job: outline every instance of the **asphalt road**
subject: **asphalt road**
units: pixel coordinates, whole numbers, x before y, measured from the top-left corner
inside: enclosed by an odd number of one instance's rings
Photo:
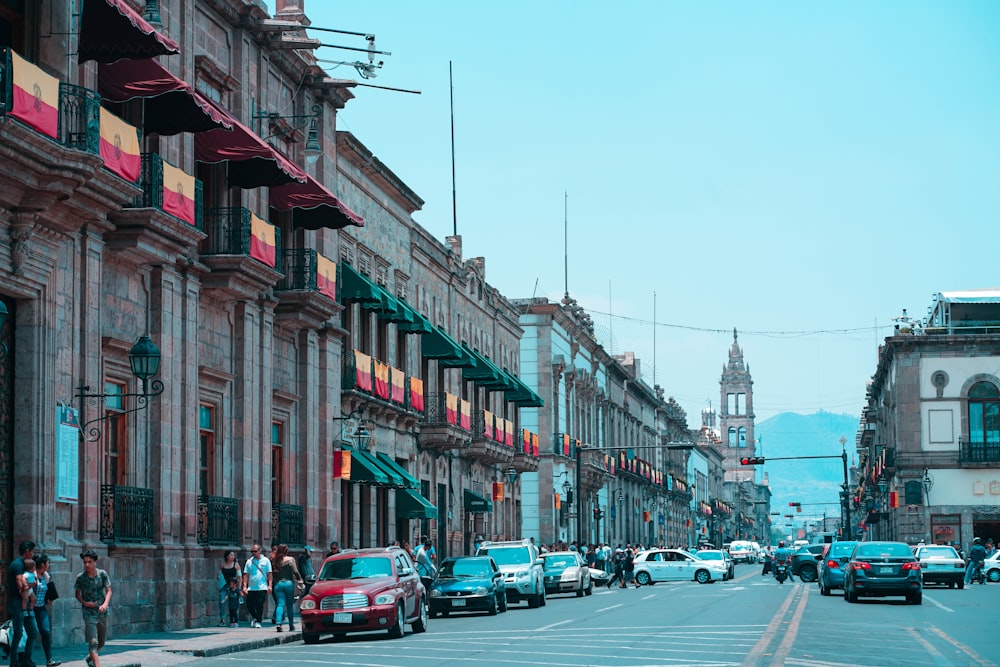
[[[701,585],[694,583],[662,583],[637,589],[601,589],[589,597],[552,596],[544,608],[530,609],[523,603],[498,616],[458,615],[430,620],[427,632],[390,641],[383,634],[351,635],[339,642],[325,637],[319,645],[305,646],[302,642],[199,661],[205,667],[316,665],[435,667],[445,665],[550,667],[688,665],[738,666],[775,665],[806,666],[986,666],[1000,663],[1000,585],[975,586],[962,590],[927,586],[921,606],[908,605],[901,599],[863,599],[857,604],[846,604],[841,595],[821,596],[816,585],[798,582],[781,584],[759,574],[759,566],[742,565],[733,581]]]

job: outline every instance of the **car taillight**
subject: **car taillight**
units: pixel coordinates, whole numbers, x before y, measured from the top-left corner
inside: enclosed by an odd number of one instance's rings
[[[832,569],[838,569],[840,564],[839,565],[839,561],[835,560],[828,560],[826,563],[827,568]]]
[[[866,562],[853,562],[849,565],[855,570],[871,570],[871,565]]]
[[[902,564],[901,570],[917,570],[917,571],[921,570],[921,566],[919,562],[910,562]]]

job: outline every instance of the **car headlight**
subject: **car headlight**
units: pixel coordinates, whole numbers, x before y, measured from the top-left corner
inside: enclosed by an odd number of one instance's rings
[[[474,594],[475,595],[480,595],[478,596],[486,595],[488,592],[487,588],[483,586],[480,586],[475,589]]]
[[[385,605],[394,603],[395,599],[394,594],[390,593],[382,593],[374,598],[374,605]]]
[[[429,595],[432,597],[439,597],[443,595],[442,590],[436,587],[432,587],[430,590]]]
[[[301,600],[300,606],[300,610],[312,610],[316,608],[316,603],[315,599],[308,597]]]
[[[514,577],[520,579],[527,578],[530,572],[528,569],[524,569],[516,571]]]

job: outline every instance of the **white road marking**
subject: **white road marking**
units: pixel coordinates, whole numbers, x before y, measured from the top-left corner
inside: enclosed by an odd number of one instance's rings
[[[936,606],[945,611],[950,612],[954,612],[954,609],[946,606],[937,600],[927,595],[923,595],[923,599],[929,601]]]
[[[598,614],[599,613],[600,613],[614,609],[624,606],[623,604],[618,604],[596,610]]]
[[[563,621],[554,623],[547,626],[543,626],[535,629],[536,632],[543,632],[556,627],[564,624],[573,622],[576,619],[568,619]]]

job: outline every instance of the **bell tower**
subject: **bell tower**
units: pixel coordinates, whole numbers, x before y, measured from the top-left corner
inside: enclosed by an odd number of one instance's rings
[[[738,331],[734,328],[732,344],[729,351],[728,363],[724,366],[720,382],[721,398],[718,418],[724,456],[725,481],[754,481],[756,470],[754,466],[742,466],[740,462],[741,457],[755,456],[755,444],[752,382],[749,367],[744,361],[743,352],[738,342]]]

